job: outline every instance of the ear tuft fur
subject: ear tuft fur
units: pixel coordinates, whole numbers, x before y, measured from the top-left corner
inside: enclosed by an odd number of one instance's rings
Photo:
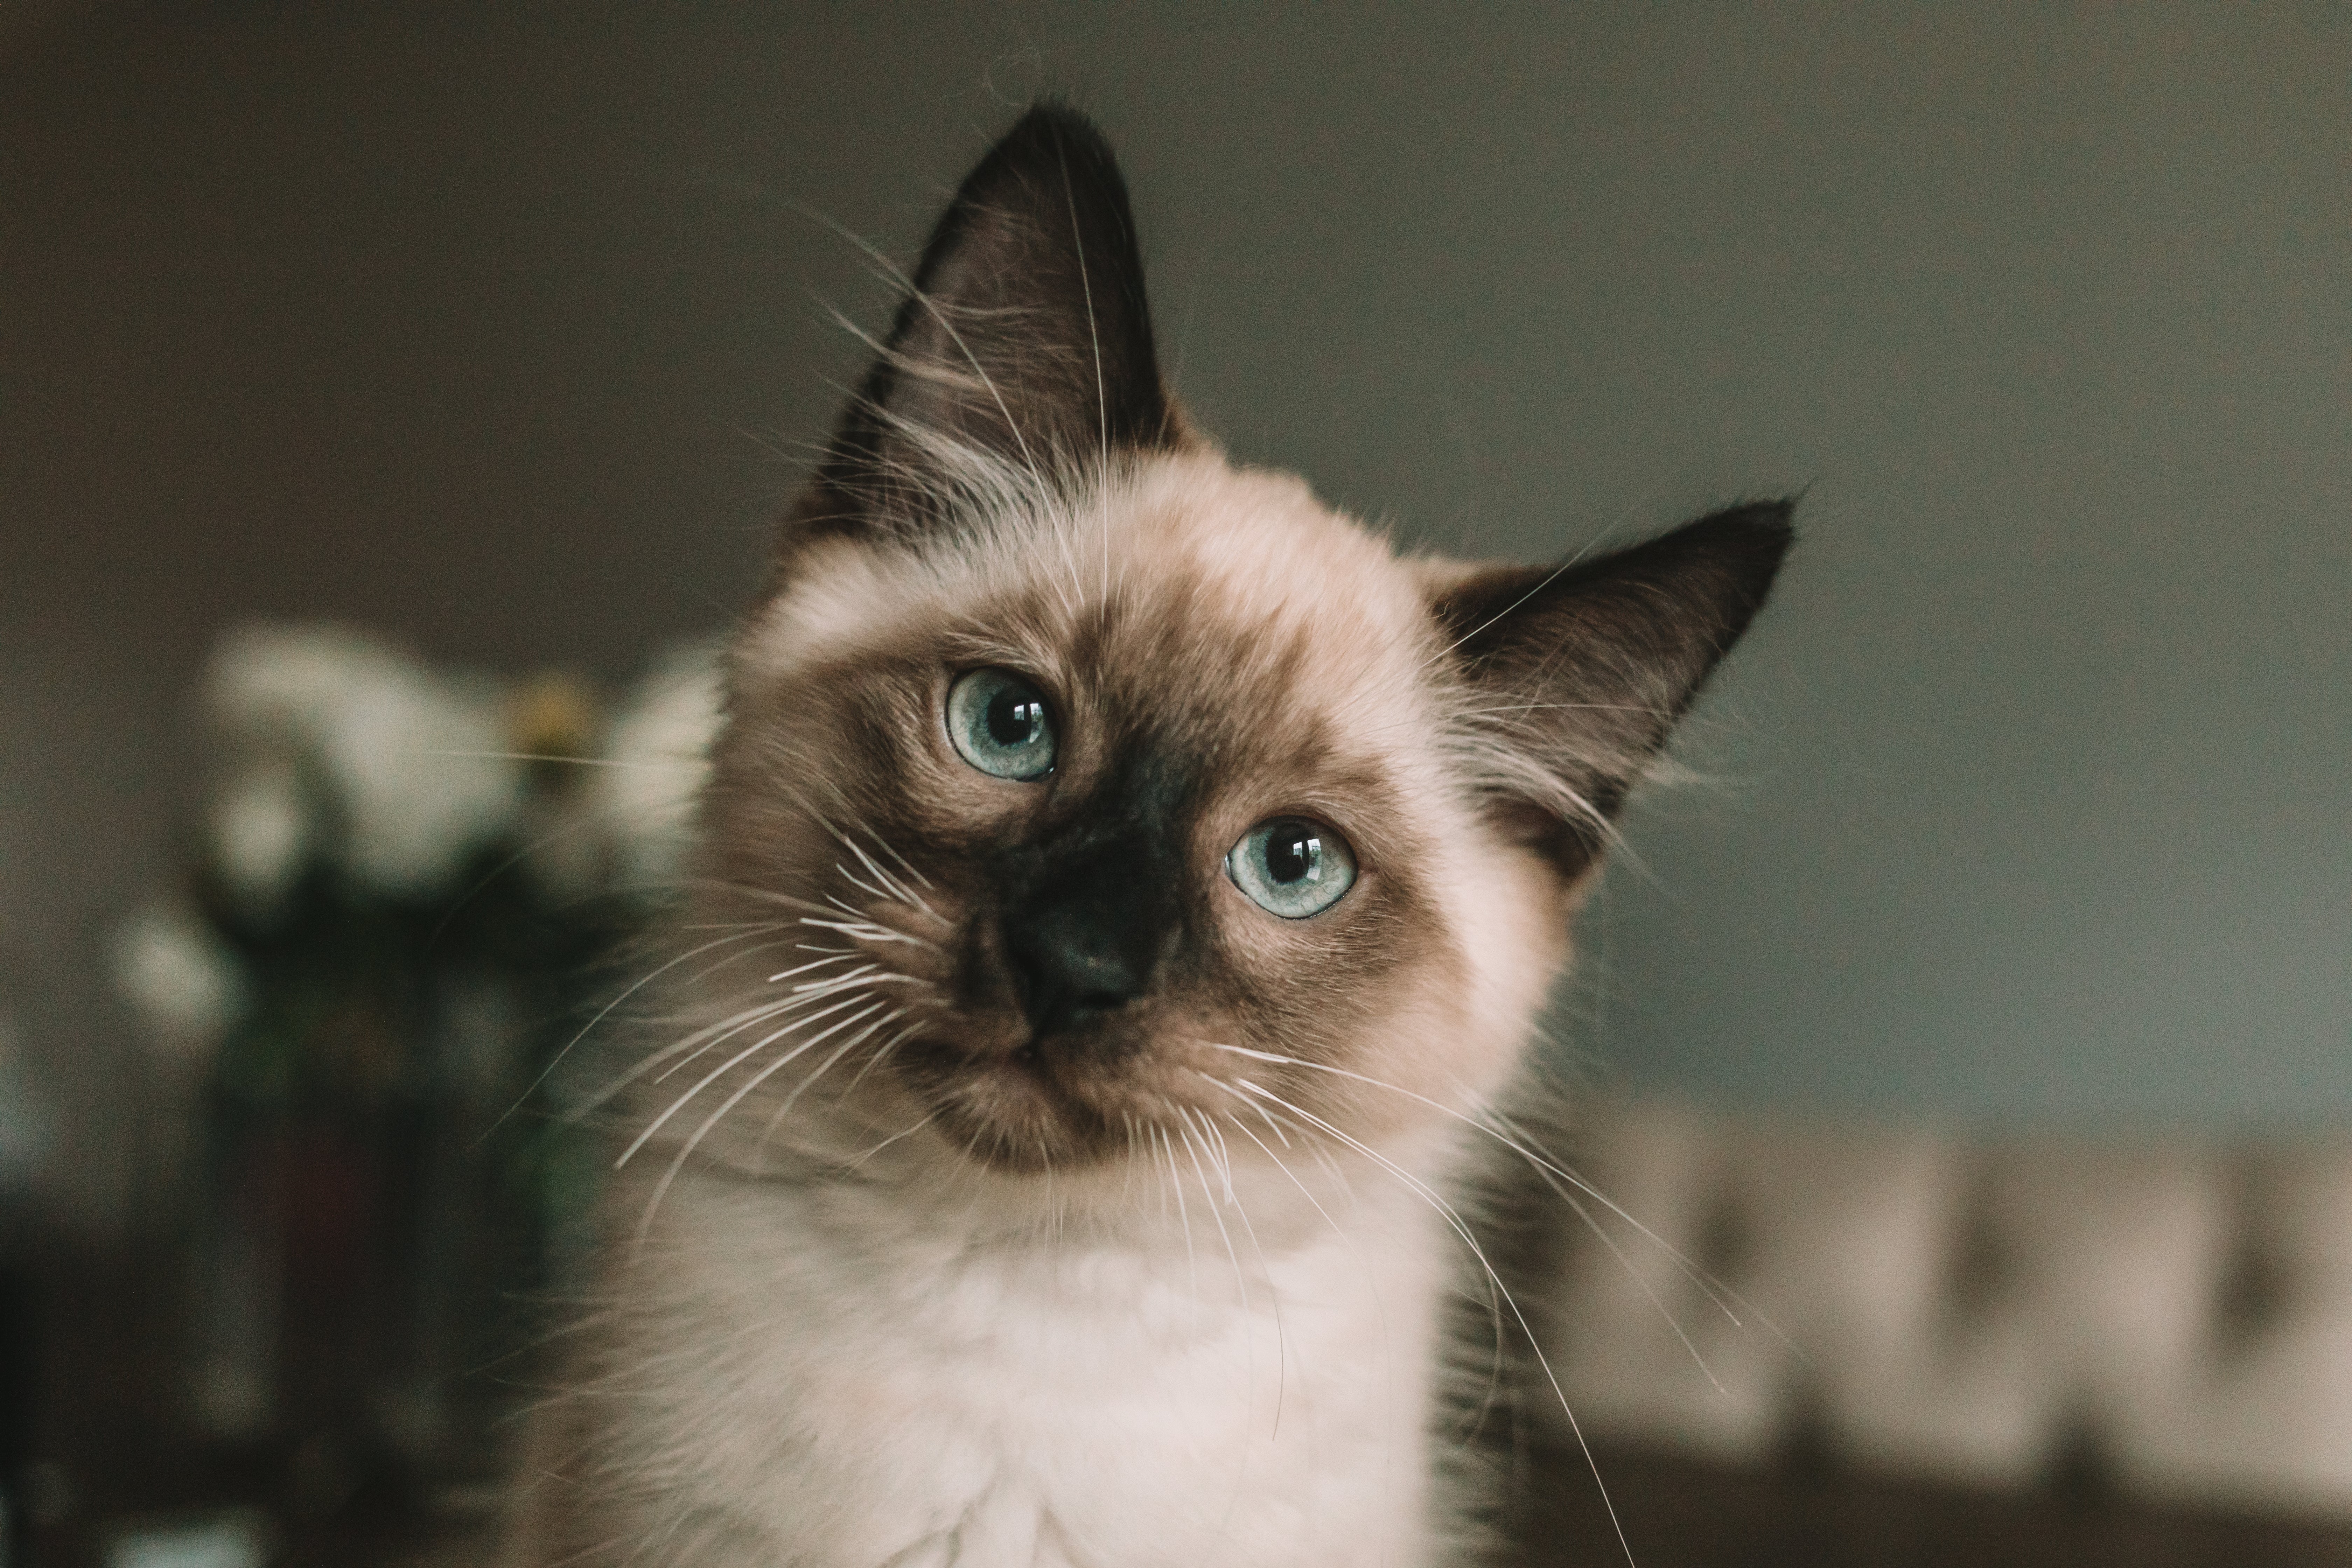
[[[1107,140],[1083,114],[1048,101],[1029,109],[968,174],[931,233],[890,331],[844,416],[829,454],[787,540],[882,527],[887,532],[937,523],[962,489],[1053,485],[1107,464],[1115,454],[1176,446],[1181,429],[1160,375],[1138,242],[1125,184]]]
[[[1473,567],[1436,585],[1431,610],[1449,641],[1465,689],[1461,729],[1499,818],[1573,878],[1597,858],[1622,802],[1713,671],[1762,606],[1793,539],[1793,501],[1783,500],[1728,507],[1624,551],[1555,567]]]

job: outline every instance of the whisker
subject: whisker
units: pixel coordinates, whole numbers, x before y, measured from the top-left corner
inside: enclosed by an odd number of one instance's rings
[[[858,1014],[794,1047],[752,1077],[703,1121],[678,1152],[658,1183],[637,1227],[636,1238],[640,1245],[661,1200],[703,1137],[751,1090],[778,1070],[833,1034],[870,1016],[870,1012]],[[707,1079],[670,1109],[676,1110],[710,1080]],[[642,1144],[643,1137],[630,1151],[631,1154]],[[887,1005],[877,1002],[872,1005],[876,1010]]]
[[[889,896],[912,905],[935,921],[940,918],[936,910],[911,888],[893,877],[861,847],[853,841],[845,840],[847,847],[876,879],[890,890]],[[865,832],[887,851],[888,846],[867,827]]]
[[[582,766],[659,771],[683,771],[700,774],[701,763],[682,759],[674,763],[648,762],[550,753],[495,751],[424,749],[415,754],[456,759],[502,760],[533,763],[561,763]]]
[[[834,868],[835,872],[856,888],[877,899],[888,900],[891,896],[881,888],[871,885],[836,861]]]
[[[937,951],[937,944],[867,920],[844,921],[803,915],[799,922],[804,926],[830,930],[856,940],[889,943],[904,943]]]
[[[1036,467],[1019,426],[996,386],[952,322],[947,310],[874,245],[814,209],[800,207],[803,215],[829,228],[855,247],[925,310],[950,339],[991,395],[1020,448],[1024,463]],[[895,359],[907,358],[886,345],[875,345],[880,353]]]
[[[533,1080],[477,1141],[476,1149],[493,1133],[549,1079],[571,1051],[628,998],[668,971],[705,952],[757,935],[782,929],[782,922],[769,922],[703,943],[670,960],[638,979],[601,1007],[583,1026],[561,1047]]]
[[[1187,1205],[1184,1198],[1182,1185],[1177,1173],[1171,1141],[1165,1127],[1155,1127],[1155,1131],[1167,1152],[1171,1182],[1177,1205],[1179,1219],[1184,1237],[1190,1284],[1197,1313],[1199,1306],[1198,1279]]]
[[[1189,1111],[1180,1107],[1180,1115],[1186,1117],[1181,1131],[1187,1152],[1203,1192],[1204,1203],[1209,1209],[1234,1265],[1241,1306],[1244,1315],[1249,1310],[1249,1298],[1239,1263],[1209,1180],[1192,1130]]]
[[[764,1125],[759,1148],[763,1151],[769,1139],[788,1115],[806,1089],[840,1060],[849,1051],[886,1027],[903,1019],[906,1015],[902,1007],[887,1012],[857,1034],[848,1037],[813,1072],[794,1088]]]
[[[814,991],[799,987],[769,1006],[759,1009],[761,1021],[827,998],[850,989],[865,989],[873,971],[870,965],[840,977]],[[737,1031],[731,1029],[700,1043],[696,1048],[665,1068],[651,1080],[656,1083],[663,1082]]]
[[[880,1000],[860,995],[809,1016],[793,1021],[757,1041],[716,1068],[673,1101],[669,1107],[649,1123],[614,1163],[615,1170],[625,1164],[675,1114],[719,1078],[780,1038],[866,1000],[875,1009],[887,1005]],[[814,1039],[793,1048],[796,1052],[807,1048]]]
[[[937,1119],[940,1112],[935,1109],[907,1127],[866,1149],[849,1163],[848,1169],[856,1170],[875,1155],[899,1141],[918,1131]]]
[[[1196,1040],[1198,1044],[1272,1064],[1307,1068],[1399,1094],[1450,1117],[1496,1141],[1531,1163],[1559,1177],[1620,1218],[1661,1249],[1735,1326],[1743,1326],[1733,1303],[1764,1321],[1764,1315],[1725,1284],[1708,1275],[1683,1253],[1580,1175],[1490,1126],[1432,1099],[1399,1086],[1332,1066],[1207,1040]]]
[[[1280,1302],[1280,1291],[1245,1206],[1235,1195],[1231,1178],[1231,1160],[1229,1151],[1225,1156],[1225,1179],[1227,1197],[1244,1228],[1265,1280],[1276,1331],[1277,1351],[1277,1399],[1269,1441],[1278,1437],[1281,1419],[1286,1398],[1287,1339]],[[1213,1122],[1204,1108],[1199,1113],[1203,1125],[1213,1130]],[[1238,1117],[1228,1111],[1226,1116],[1241,1127]],[[1220,1149],[1224,1148],[1222,1132],[1216,1133]]]
[[[845,1092],[853,1092],[870,1072],[898,1045],[919,1030],[921,1025],[919,1019],[906,1027],[878,1047],[853,1078]],[[910,1010],[919,1007],[939,1005],[935,998],[916,998],[908,1005]]]
[[[1590,1468],[1629,1568],[1638,1568],[1631,1545],[1590,1445],[1538,1336],[1466,1223],[1450,1203],[1418,1178],[1330,1123],[1244,1079],[1234,1079],[1233,1085],[1252,1094],[1261,1095],[1349,1146],[1432,1205],[1469,1249],[1509,1310],[1558,1400]],[[1196,1074],[1223,1088],[1224,1081]]]
[[[824,957],[769,975],[766,984],[774,984],[811,970],[841,963],[854,954],[845,949],[835,955]]]
[[[790,1008],[793,999],[787,997],[765,1001],[698,1030],[650,1054],[588,1096],[568,1114],[564,1124],[574,1125],[606,1104],[653,1068],[698,1042],[715,1037],[723,1039],[744,1027],[751,1027]]]

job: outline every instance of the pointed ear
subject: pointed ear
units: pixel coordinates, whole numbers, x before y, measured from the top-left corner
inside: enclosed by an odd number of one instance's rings
[[[794,532],[852,531],[877,524],[898,530],[929,520],[991,460],[1049,480],[1092,466],[1112,452],[1174,447],[1181,427],[1160,376],[1139,247],[1125,185],[1107,141],[1087,118],[1065,106],[1045,103],[1030,109],[968,175],[932,232],[890,331],[845,413]]]
[[[1625,795],[1663,746],[1669,731],[1763,604],[1793,537],[1793,503],[1782,500],[1728,508],[1621,552],[1557,567],[1462,567],[1442,576],[1432,588],[1431,609],[1453,647],[1464,688],[1465,731],[1497,820],[1574,879],[1597,858]]]

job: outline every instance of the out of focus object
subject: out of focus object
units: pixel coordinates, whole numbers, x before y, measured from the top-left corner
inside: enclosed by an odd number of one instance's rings
[[[116,1531],[104,1549],[103,1568],[264,1568],[269,1559],[268,1528],[258,1517],[242,1510],[226,1510],[211,1516],[129,1526]]]
[[[588,684],[551,675],[519,681],[436,668],[350,628],[260,626],[232,631],[216,647],[202,691],[211,763],[184,879],[118,930],[111,952],[118,988],[142,1022],[150,1051],[138,1246],[167,1354],[165,1423],[280,1477],[278,1503],[308,1517],[327,1517],[384,1481],[441,1487],[488,1470],[502,1394],[482,1373],[520,1344],[523,1300],[555,1280],[596,1178],[577,1142],[562,1136],[563,1079],[547,1069],[583,1023],[604,960],[672,885],[717,700],[709,660],[681,655],[609,704]],[[227,1563],[235,1520],[114,1545],[110,1562]]]
[[[11,1205],[31,1183],[45,1150],[48,1133],[46,1112],[31,1075],[14,1017],[6,1009],[6,997],[0,994],[0,1208]]]
[[[14,1254],[15,1226],[10,1214],[36,1166],[43,1134],[42,1121],[8,1014],[0,1011],[0,1568],[10,1568],[27,1561],[31,1510],[26,1483],[32,1465],[42,1363],[37,1348],[39,1305],[34,1276]]]
[[[1591,1128],[1578,1171],[1646,1230],[1596,1204],[1572,1250],[1559,1299],[1554,1363],[1583,1429],[1601,1439],[1757,1464],[1794,1450],[1818,1453],[1864,1469],[1989,1488],[2082,1482],[2164,1502],[2352,1520],[2352,1136],[2242,1144],[1966,1140],[1929,1133],[1732,1121],[1671,1106],[1634,1105]]]
[[[29,1275],[0,1259],[0,1568],[13,1568],[27,1561],[31,1510],[26,1483],[32,1460],[40,1363],[37,1349],[37,1303],[34,1283]]]

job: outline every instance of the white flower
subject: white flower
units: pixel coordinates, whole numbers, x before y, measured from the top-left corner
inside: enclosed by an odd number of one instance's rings
[[[523,775],[508,751],[503,718],[494,697],[483,690],[431,682],[420,668],[397,678],[357,684],[346,695],[322,741],[323,760],[350,812],[346,862],[361,880],[395,891],[425,891],[449,878],[467,853],[510,824],[521,798]]]
[[[109,952],[114,986],[168,1048],[192,1052],[208,1050],[242,1015],[246,1005],[246,981],[235,955],[212,929],[192,911],[175,905],[155,905],[140,912],[116,932]]]
[[[239,770],[215,795],[207,822],[213,857],[229,896],[250,913],[267,919],[278,910],[298,875],[314,832],[310,805],[296,768],[283,757],[266,757]]]
[[[446,881],[474,848],[510,826],[522,796],[522,772],[509,752],[499,691],[487,680],[439,674],[385,643],[344,627],[254,627],[234,631],[217,647],[207,681],[208,707],[231,748],[283,763],[300,756],[313,762],[341,808],[345,834],[340,851],[346,870],[364,883],[395,894],[426,892]]]
[[[691,837],[694,806],[708,771],[709,747],[718,731],[721,710],[720,678],[713,652],[706,646],[690,646],[667,654],[631,690],[610,725],[607,765],[595,770],[596,808],[614,833],[618,878],[625,889],[656,894],[677,882]]]

